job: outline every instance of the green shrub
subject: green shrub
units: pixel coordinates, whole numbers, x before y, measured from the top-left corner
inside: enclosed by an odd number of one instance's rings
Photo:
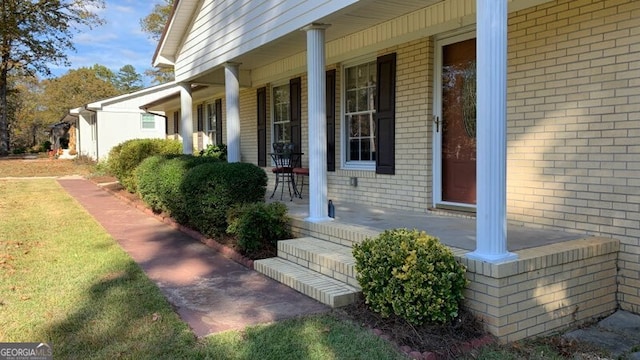
[[[269,245],[275,245],[278,240],[286,239],[291,237],[289,219],[287,215],[287,207],[283,204],[278,202],[266,204],[261,202],[232,207],[228,213],[227,220],[228,224],[227,233],[237,236],[237,244],[244,253],[251,253],[261,249]]]
[[[46,153],[47,152],[50,150],[51,150],[51,146],[52,144],[48,139],[41,144],[41,151]]]
[[[227,159],[227,146],[224,144],[220,144],[218,145],[208,145],[205,149],[201,150],[199,154],[202,156],[207,157],[213,157],[222,160],[226,161]]]
[[[368,238],[353,247],[357,277],[367,304],[374,311],[386,317],[393,313],[413,324],[421,324],[426,322],[445,323],[457,317],[460,304],[463,298],[463,291],[467,283],[465,276],[466,268],[455,260],[453,253],[436,238],[418,230],[396,229],[386,231],[375,238]]]
[[[201,164],[220,162],[220,159],[209,157],[199,157],[191,155],[157,155],[146,158],[134,171],[137,185],[137,191],[142,200],[156,212],[163,211],[167,213],[180,223],[186,223],[188,219],[186,213],[186,205],[184,197],[181,191],[181,185],[188,170]]]
[[[266,172],[255,165],[247,163],[232,163],[218,162],[220,163],[205,164],[197,166],[188,171],[182,184],[181,191],[186,200],[186,207],[189,224],[195,227],[202,233],[208,236],[214,236],[224,233],[227,227],[226,216],[229,209],[234,205],[264,201],[267,182]]]
[[[178,140],[160,139],[132,139],[124,142],[113,147],[109,153],[107,161],[108,167],[111,174],[116,177],[125,188],[132,193],[136,191],[136,180],[134,174],[135,168],[146,158],[153,155],[174,154],[180,154],[182,151],[182,144]]]

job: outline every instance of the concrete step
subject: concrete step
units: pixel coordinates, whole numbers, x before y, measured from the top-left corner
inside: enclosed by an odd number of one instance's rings
[[[364,239],[378,236],[381,231],[377,229],[335,221],[314,223],[305,221],[304,219],[291,217],[291,222],[292,230],[295,235],[299,237],[303,237],[307,236],[335,243],[351,248],[353,244],[362,242]]]
[[[282,258],[350,285],[360,290],[360,287],[355,276],[355,261],[352,255],[352,248],[332,242],[326,241],[311,237],[306,237],[295,239],[278,241],[278,257]]]
[[[356,296],[360,293],[359,289],[340,281],[314,271],[310,269],[278,257],[279,258],[273,258],[258,260],[254,262],[254,269],[304,294],[332,307],[339,307],[348,305],[356,300]]]

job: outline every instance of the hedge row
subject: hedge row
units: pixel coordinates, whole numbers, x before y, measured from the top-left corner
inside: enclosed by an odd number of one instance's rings
[[[200,157],[188,155],[180,156],[153,156],[143,161],[135,172],[139,195],[152,209],[169,213],[176,221],[193,227],[208,236],[216,236],[224,233],[227,227],[227,213],[232,206],[263,201],[266,193],[267,177],[265,171],[255,165],[247,163],[227,163],[212,157]]]
[[[221,160],[211,157],[201,157],[189,155],[156,155],[143,160],[141,164],[135,169],[135,176],[137,184],[137,191],[141,199],[156,212],[165,212],[172,216],[175,220],[181,223],[185,223],[187,219],[186,210],[186,203],[180,189],[183,180],[188,170],[201,164],[210,163],[221,162]]]
[[[178,154],[182,154],[182,145],[180,141],[167,139],[134,139],[123,142],[117,145],[110,150],[107,162],[107,167],[110,173],[114,175],[125,188],[130,192],[135,193],[137,188],[136,178],[133,172],[141,162],[148,157],[153,155]]]

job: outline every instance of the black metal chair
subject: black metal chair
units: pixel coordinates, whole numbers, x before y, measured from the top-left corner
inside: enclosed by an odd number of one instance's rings
[[[279,186],[281,190],[281,201],[283,197],[285,183],[288,188],[291,202],[294,196],[300,196],[296,187],[293,169],[300,166],[301,153],[295,152],[295,144],[291,143],[273,143],[273,152],[270,154],[275,166],[271,169],[275,176],[275,186],[270,198],[273,198]]]

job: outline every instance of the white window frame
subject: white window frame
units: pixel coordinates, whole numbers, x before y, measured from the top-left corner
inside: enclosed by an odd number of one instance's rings
[[[281,81],[283,82],[274,83],[271,87],[271,119],[270,123],[271,137],[271,144],[269,144],[269,153],[272,150],[271,145],[275,142],[280,140],[276,140],[276,133],[275,129],[276,123],[276,98],[275,94],[276,88],[285,87],[289,95],[287,98],[287,102],[289,107],[289,111],[287,113],[288,118],[286,122],[280,122],[278,123],[287,124],[291,122],[290,113],[290,109],[291,105],[290,98],[290,86],[289,81]],[[289,135],[289,141],[291,141],[291,134],[287,134]]]
[[[375,171],[376,167],[376,160],[348,160],[349,152],[350,137],[349,133],[350,127],[347,117],[350,113],[347,113],[347,95],[346,90],[347,74],[347,69],[362,65],[373,63],[376,69],[376,58],[373,54],[342,64],[341,71],[341,82],[340,94],[341,108],[340,112],[341,120],[341,137],[343,146],[340,148],[341,168],[349,170],[360,170]],[[371,132],[375,134],[375,117],[376,109],[371,110],[353,112],[352,115],[371,113],[370,124],[372,127]],[[375,147],[376,138],[373,138],[372,145]],[[376,77],[376,87],[373,88],[376,92],[377,82]]]
[[[141,116],[140,127],[141,131],[155,131],[157,126],[156,125],[156,119],[154,115],[152,114],[146,113],[142,113]],[[145,123],[147,124],[151,124],[154,126],[152,127],[145,127]],[[150,118],[151,120],[148,119]]]
[[[216,129],[217,121],[221,120],[216,118],[215,102],[213,99],[212,101],[206,102],[204,106],[204,130],[206,135],[208,139],[207,141],[207,145],[216,145]],[[209,123],[210,117],[214,120],[210,129]]]

